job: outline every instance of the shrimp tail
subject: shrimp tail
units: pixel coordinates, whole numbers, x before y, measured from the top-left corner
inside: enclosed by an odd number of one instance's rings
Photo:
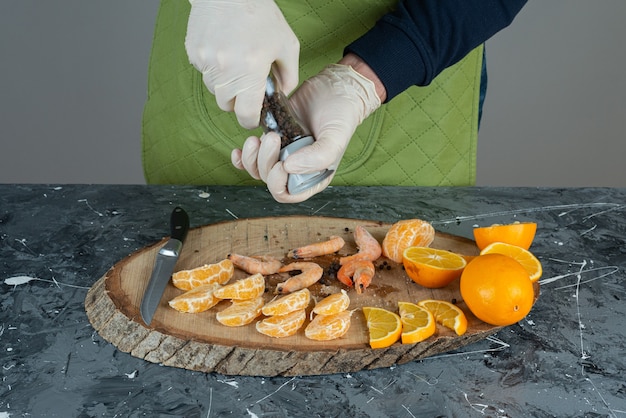
[[[375,266],[370,260],[366,260],[356,262],[355,270],[353,278],[354,284],[356,290],[359,294],[363,292],[371,283],[375,272]]]
[[[354,286],[358,294],[361,293],[370,285],[375,272],[375,267],[372,261],[368,260],[352,260],[345,264],[338,270],[337,275],[338,280],[350,287]]]
[[[345,263],[347,264],[342,265],[340,269],[338,270],[336,275],[338,280],[342,283],[349,287],[353,287],[353,282],[351,278],[354,272],[349,270],[352,268],[352,263]]]

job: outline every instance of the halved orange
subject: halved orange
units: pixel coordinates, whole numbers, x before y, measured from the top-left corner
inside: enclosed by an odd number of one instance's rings
[[[180,312],[191,313],[196,313],[205,311],[219,303],[221,299],[215,297],[214,292],[222,286],[217,283],[210,283],[190,290],[174,298],[168,302],[169,305]]]
[[[271,337],[280,338],[295,335],[305,322],[306,316],[305,309],[300,309],[281,315],[276,315],[270,316],[256,323],[256,328],[258,332]]]
[[[214,296],[221,299],[228,299],[243,300],[256,298],[263,294],[265,290],[265,281],[264,276],[258,273],[222,287],[214,292]]]
[[[431,300],[423,300],[418,302],[418,305],[427,309],[432,313],[437,323],[438,323],[454,331],[458,335],[463,335],[467,329],[467,319],[463,311],[455,305],[446,301],[429,299]]]
[[[253,299],[241,300],[233,300],[231,305],[216,314],[216,319],[222,324],[228,326],[241,326],[249,324],[261,314],[261,310],[264,303],[263,297],[261,296]]]
[[[351,323],[351,316],[353,311],[344,310],[333,314],[325,315],[318,315],[309,323],[305,329],[305,336],[310,339],[314,340],[323,341],[333,340],[342,336],[348,331]]]
[[[539,260],[529,251],[521,247],[501,242],[496,242],[489,245],[482,250],[480,254],[483,255],[496,253],[506,255],[516,260],[527,270],[531,282],[535,282],[539,280],[542,274],[542,266]]]
[[[531,310],[534,302],[534,291],[532,283],[528,278],[528,274],[524,267],[512,258],[502,254],[493,253],[479,256],[469,263],[461,276],[460,285],[460,291],[464,301],[473,314],[484,322],[498,326],[506,326],[517,322],[524,318]]]
[[[495,224],[490,226],[474,228],[473,232],[476,243],[479,249],[482,250],[490,244],[496,242],[503,242],[521,247],[527,250],[529,249],[534,239],[537,227],[537,224],[533,222],[516,222],[508,224]]]
[[[417,246],[428,247],[434,239],[435,235],[435,231],[431,224],[425,221],[418,219],[399,220],[390,227],[385,236],[382,243],[382,254],[386,257],[398,263],[402,262],[403,251],[408,247],[413,246]]]
[[[395,313],[382,308],[374,307],[363,307],[362,309],[365,316],[369,333],[369,343],[371,348],[382,348],[390,346],[396,342],[400,337],[402,330],[402,325],[400,317]]]
[[[436,324],[433,314],[427,309],[415,304],[407,302],[398,302],[400,316],[402,324],[402,328],[401,339],[403,344],[408,344],[420,342],[428,338],[434,334],[436,330]]]
[[[280,297],[269,302],[263,306],[262,313],[267,316],[278,315],[285,315],[294,311],[305,309],[309,305],[310,299],[310,292],[307,287],[293,293]]]
[[[344,311],[348,308],[350,303],[350,299],[346,291],[343,288],[340,293],[331,294],[320,301],[316,304],[312,311],[314,313],[320,315],[329,315],[337,313]]]
[[[234,266],[230,259],[225,259],[215,264],[208,264],[192,269],[179,271],[172,274],[172,284],[176,287],[182,290],[190,290],[196,287],[212,283],[224,284],[234,275]]]
[[[438,288],[443,287],[449,284],[460,276],[467,263],[464,257],[458,254],[449,251],[427,247],[407,247],[403,253],[403,265],[408,276],[415,282],[427,288]]]

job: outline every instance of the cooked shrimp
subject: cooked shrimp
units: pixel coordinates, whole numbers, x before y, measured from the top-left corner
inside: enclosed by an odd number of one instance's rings
[[[350,261],[357,260],[364,260],[375,261],[382,253],[382,249],[379,243],[362,225],[358,225],[355,229],[354,234],[355,240],[358,250],[356,254],[340,258],[339,263],[342,265]]]
[[[338,280],[350,287],[354,284],[357,293],[361,293],[370,285],[375,273],[375,267],[372,261],[368,260],[353,260],[344,264],[337,273]]]
[[[297,259],[308,258],[334,253],[340,250],[345,244],[344,240],[338,236],[331,236],[329,240],[322,242],[316,243],[293,249],[288,252],[288,257]]]
[[[255,256],[251,257],[232,253],[226,257],[231,260],[234,265],[250,274],[254,274],[258,273],[265,275],[273,274],[278,272],[282,265],[281,261],[279,259],[269,256]]]
[[[317,264],[312,262],[295,262],[280,268],[279,272],[286,272],[300,270],[301,273],[290,278],[284,282],[277,285],[276,293],[285,294],[300,290],[309,286],[319,281],[323,274],[323,268]]]

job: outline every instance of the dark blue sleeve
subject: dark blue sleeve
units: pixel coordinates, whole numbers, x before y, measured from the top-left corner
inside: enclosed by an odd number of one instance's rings
[[[346,48],[344,53],[350,52],[359,56],[374,70],[385,86],[388,101],[413,85],[426,86],[443,70],[459,61],[471,51],[502,29],[507,27],[528,0],[400,0],[395,11],[382,17],[373,28]]]

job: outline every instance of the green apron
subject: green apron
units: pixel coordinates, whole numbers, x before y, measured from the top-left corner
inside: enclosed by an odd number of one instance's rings
[[[458,63],[444,71],[428,87],[412,87],[381,107],[361,124],[352,138],[332,183],[338,185],[460,186],[474,184],[479,105],[479,91],[483,49],[482,45]],[[190,6],[187,0],[162,0],[156,24],[148,74],[148,95],[143,115],[142,138],[142,157],[146,181],[151,184],[242,185],[261,184],[246,173],[233,167],[230,160],[231,150],[242,147],[245,138],[253,134],[261,135],[260,129],[249,131],[239,126],[233,113],[221,111],[202,82],[201,74],[190,65],[184,46],[184,42]],[[301,82],[315,75],[328,64],[337,62],[341,58],[344,47],[367,31],[384,14],[390,11],[397,1],[351,0],[323,2],[312,0],[276,0],[301,43],[300,76]]]

